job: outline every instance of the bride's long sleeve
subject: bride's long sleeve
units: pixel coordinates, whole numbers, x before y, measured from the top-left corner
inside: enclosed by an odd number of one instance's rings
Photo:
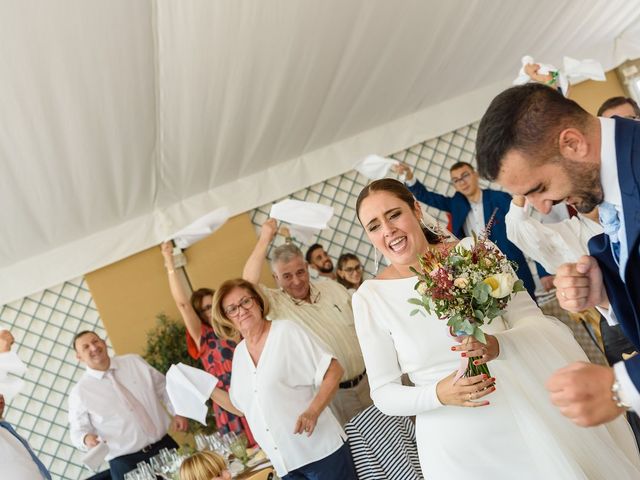
[[[371,390],[371,396],[377,408],[387,415],[412,416],[442,406],[436,394],[437,383],[421,386],[404,386],[401,382],[402,373],[399,364],[395,345],[388,328],[384,327],[384,319],[379,315],[373,314],[366,299],[356,292],[352,300],[356,331],[364,358]]]

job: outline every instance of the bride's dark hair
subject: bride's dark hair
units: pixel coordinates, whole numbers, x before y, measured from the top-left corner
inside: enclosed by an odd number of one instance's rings
[[[385,178],[371,182],[360,192],[356,202],[356,211],[358,218],[361,224],[359,213],[362,202],[372,193],[381,191],[388,192],[404,202],[413,210],[415,206],[416,199],[413,195],[403,183],[395,179],[389,178]],[[424,226],[420,226],[429,244],[435,244],[440,243],[443,239],[441,234]]]

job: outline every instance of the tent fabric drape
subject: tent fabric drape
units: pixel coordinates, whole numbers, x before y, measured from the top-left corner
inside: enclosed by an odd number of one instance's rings
[[[155,245],[202,215],[224,205],[235,215],[346,171],[370,152],[386,156],[479,119],[491,98],[511,82],[523,53],[558,65],[563,55],[600,60],[609,69],[638,51],[640,0],[510,2],[506,0],[430,2],[276,0],[270,1],[75,0],[0,2],[0,165],[0,223],[4,232],[0,244],[0,305],[96,269]]]

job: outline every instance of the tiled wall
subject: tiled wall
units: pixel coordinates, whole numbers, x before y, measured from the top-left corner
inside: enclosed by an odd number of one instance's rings
[[[5,410],[5,417],[30,444],[40,459],[49,469],[54,479],[77,479],[86,478],[92,474],[79,462],[80,452],[71,445],[68,432],[67,409],[67,398],[69,390],[79,379],[84,369],[77,362],[71,344],[74,334],[82,330],[93,330],[106,339],[106,334],[86,284],[82,279],[77,279],[40,293],[0,307],[0,328],[9,328],[16,340],[15,350],[28,367],[28,372],[24,378],[26,385],[25,390],[8,404]],[[4,479],[0,465],[0,478]]]
[[[360,259],[369,275],[373,275],[375,271],[374,251],[356,217],[355,205],[358,194],[370,180],[354,170],[342,175],[314,185],[308,188],[294,193],[289,198],[326,204],[334,207],[334,215],[327,229],[320,232],[315,241],[321,244],[335,261],[344,252],[354,252]],[[408,164],[413,168],[415,176],[429,189],[445,194],[452,195],[455,191],[450,181],[449,167],[456,162],[464,161],[475,165],[474,153],[477,122],[392,155],[392,157]],[[252,214],[252,221],[258,227],[267,219],[272,204],[268,204],[254,210]],[[445,227],[447,220],[443,212],[425,205],[425,211],[437,219]],[[304,253],[309,245],[301,245]],[[486,187],[488,183],[481,181],[481,186]],[[389,176],[395,175],[390,171]]]
[[[76,383],[83,371],[77,362],[70,344],[74,333],[84,329],[93,329],[106,339],[106,334],[86,284],[81,278],[12,303],[0,307],[0,328],[10,328],[16,338],[19,355],[30,368],[25,380],[27,385],[24,395],[19,396],[7,406],[6,417],[29,442],[56,479],[78,480],[92,475],[79,462],[80,453],[70,444],[67,420],[67,396],[71,386]],[[374,272],[373,250],[357,220],[354,208],[357,195],[369,181],[354,170],[292,194],[292,198],[332,205],[336,211],[329,227],[319,234],[317,239],[335,260],[344,251],[354,252],[359,256],[368,272]],[[472,163],[477,124],[473,124],[397,153],[392,156],[413,166],[417,178],[424,182],[426,186],[442,193],[453,193],[449,180],[448,167],[456,161],[463,160]],[[267,218],[270,204],[252,211],[253,222],[258,226]],[[426,207],[427,211],[442,222],[447,222],[442,212]]]

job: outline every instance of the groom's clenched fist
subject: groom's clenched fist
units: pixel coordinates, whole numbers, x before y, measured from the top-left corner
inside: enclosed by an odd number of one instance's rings
[[[577,263],[569,263],[561,265],[557,270],[554,284],[557,290],[556,294],[560,305],[563,309],[574,312],[579,312],[588,308],[600,306],[608,309],[609,304],[602,278],[602,274],[596,260],[590,256],[582,256]]]
[[[555,372],[546,383],[546,387],[550,394],[552,403],[558,407],[562,414],[580,426],[586,427],[599,425],[611,421],[626,410],[617,406],[613,398],[611,389],[615,379],[613,368],[582,362],[575,362]]]

